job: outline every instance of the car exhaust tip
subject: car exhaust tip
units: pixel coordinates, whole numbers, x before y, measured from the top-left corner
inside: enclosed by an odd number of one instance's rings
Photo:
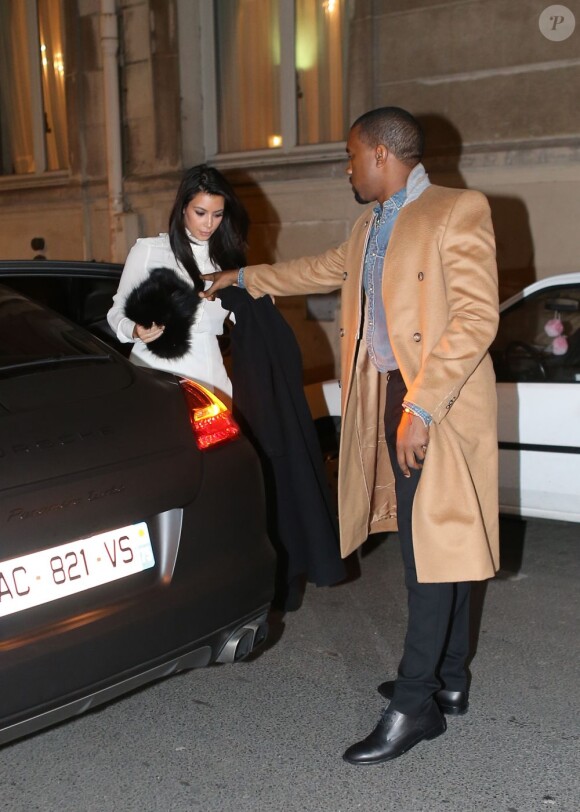
[[[229,637],[216,659],[216,662],[223,663],[232,663],[240,661],[244,659],[266,640],[268,632],[268,623],[264,620],[249,623],[238,629]]]

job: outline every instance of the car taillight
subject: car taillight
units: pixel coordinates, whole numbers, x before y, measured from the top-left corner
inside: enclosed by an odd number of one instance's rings
[[[191,423],[198,447],[202,450],[234,439],[240,435],[240,429],[227,408],[215,395],[202,386],[187,379],[181,379],[180,384],[187,401]]]

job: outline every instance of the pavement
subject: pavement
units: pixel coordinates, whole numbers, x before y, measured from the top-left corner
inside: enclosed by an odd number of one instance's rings
[[[580,525],[537,520],[526,522],[506,519],[502,524],[502,572],[476,594],[474,636],[477,642],[468,715],[448,718],[448,732],[432,741],[422,742],[401,758],[383,765],[356,767],[342,762],[342,750],[372,730],[385,703],[375,690],[379,682],[395,675],[405,628],[405,597],[396,535],[368,540],[358,559],[361,574],[342,586],[327,588],[307,588],[302,608],[295,613],[272,616],[272,634],[267,647],[249,661],[183,673],[150,686],[77,719],[4,747],[0,752],[0,809],[9,812],[318,812],[574,812],[580,811],[580,729],[578,720]]]

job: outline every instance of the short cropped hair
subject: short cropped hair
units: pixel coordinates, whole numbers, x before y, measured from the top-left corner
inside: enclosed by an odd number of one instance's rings
[[[418,121],[409,113],[401,108],[391,106],[374,109],[360,116],[352,125],[352,129],[358,128],[359,136],[364,142],[373,147],[383,144],[391,150],[397,159],[408,166],[413,167],[422,160],[424,148],[424,136],[422,128]]]

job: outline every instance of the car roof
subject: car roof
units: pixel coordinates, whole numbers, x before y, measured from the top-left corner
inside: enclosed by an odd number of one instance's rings
[[[570,273],[550,276],[536,281],[510,297],[500,304],[500,313],[527,297],[541,290],[549,288],[580,284],[580,272],[572,272]]]
[[[78,260],[7,260],[0,260],[0,277],[8,275],[39,276],[66,276],[70,275],[100,277],[114,277],[119,276],[123,268],[121,264],[106,262]]]

